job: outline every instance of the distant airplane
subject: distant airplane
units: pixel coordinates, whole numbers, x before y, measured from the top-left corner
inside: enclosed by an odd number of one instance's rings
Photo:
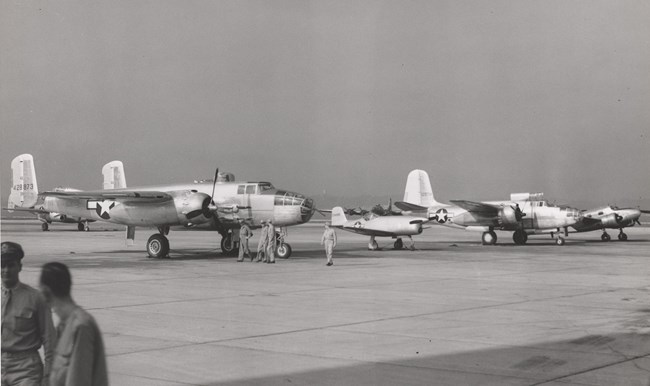
[[[270,182],[239,182],[221,178],[217,168],[213,182],[198,181],[194,183],[150,186],[126,189],[107,189],[95,191],[52,191],[40,193],[44,197],[43,210],[118,224],[127,225],[126,244],[133,244],[136,226],[156,227],[159,233],[152,235],[145,245],[150,257],[158,258],[167,256],[169,249],[169,241],[167,237],[171,226],[180,225],[189,226],[211,222],[221,236],[221,248],[223,252],[229,254],[237,252],[239,239],[239,219],[245,219],[252,228],[259,228],[262,220],[272,220],[276,228],[300,224],[309,221],[315,210],[312,200],[304,195],[284,190],[276,189]],[[277,247],[278,258],[288,258],[291,254],[291,246],[283,241]]]
[[[566,240],[559,234],[563,228],[565,236],[568,235],[568,227],[576,223],[580,217],[578,209],[554,206],[542,199],[543,193],[512,193],[509,201],[495,201],[479,202],[463,200],[450,200],[454,205],[438,203],[434,198],[428,174],[422,170],[414,170],[409,173],[405,190],[404,201],[395,203],[397,207],[405,211],[424,214],[426,218],[434,218],[434,223],[474,231],[482,231],[482,244],[487,245],[496,244],[497,236],[494,230],[500,230],[513,231],[513,239],[515,243],[521,245],[526,243],[530,234],[546,233],[557,234],[556,243],[563,246]]]
[[[579,221],[572,225],[576,232],[587,232],[597,230],[602,230],[601,241],[609,241],[612,239],[605,229],[619,229],[618,240],[625,241],[629,238],[622,228],[634,226],[635,223],[640,225],[639,219],[642,213],[650,213],[650,211],[631,208],[619,208],[615,206],[607,206],[581,212],[582,216]]]
[[[344,209],[340,207],[334,207],[331,212],[331,226],[337,228],[371,237],[368,246],[368,250],[375,250],[380,249],[374,237],[390,237],[398,239],[394,243],[394,249],[402,249],[403,245],[402,236],[407,236],[411,241],[411,249],[415,249],[411,236],[421,234],[423,230],[423,224],[429,220],[415,216],[391,215],[382,216],[372,212],[365,213],[361,218],[347,220]]]
[[[29,212],[37,215],[38,220],[42,222],[41,227],[43,231],[49,231],[49,225],[54,222],[67,223],[76,223],[78,231],[89,231],[89,223],[96,221],[88,218],[70,216],[60,213],[48,211],[43,208],[43,200],[38,198],[38,188],[33,157],[31,154],[23,154],[14,158],[11,163],[12,173],[12,185],[7,208],[8,212],[19,211]],[[102,172],[104,180],[104,189],[125,188],[126,184],[122,161],[111,161],[102,167]],[[73,192],[80,190],[67,187],[58,187],[53,190],[60,192]]]

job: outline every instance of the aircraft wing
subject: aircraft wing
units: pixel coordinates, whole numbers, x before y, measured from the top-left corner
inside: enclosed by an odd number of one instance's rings
[[[150,202],[165,201],[173,199],[171,195],[167,193],[159,191],[148,191],[126,190],[101,190],[99,191],[64,191],[60,192],[56,191],[51,191],[40,193],[46,197],[72,198],[77,199],[105,199],[125,201]]]
[[[501,208],[498,206],[478,202],[463,200],[451,200],[449,201],[471,213],[479,213],[486,216],[496,216]]]
[[[13,208],[3,208],[1,209],[6,210],[11,212],[16,211],[20,211],[33,213],[38,214],[43,214],[50,213],[50,212],[43,209],[37,208],[27,208],[15,207]]]
[[[406,202],[400,201],[394,203],[395,206],[404,211],[422,211],[427,210],[427,208],[422,206]]]

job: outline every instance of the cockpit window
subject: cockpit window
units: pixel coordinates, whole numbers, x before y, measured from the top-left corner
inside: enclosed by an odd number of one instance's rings
[[[264,192],[265,191],[274,189],[274,187],[271,183],[267,182],[260,182],[258,185],[260,189],[260,192]]]
[[[245,185],[239,185],[238,187],[237,194],[244,194],[245,190]]]
[[[246,194],[255,194],[256,192],[256,185],[247,185],[246,188]]]

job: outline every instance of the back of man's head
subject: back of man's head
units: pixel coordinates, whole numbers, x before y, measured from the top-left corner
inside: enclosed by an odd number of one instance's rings
[[[51,262],[43,265],[42,267],[40,281],[41,285],[47,286],[54,296],[61,298],[69,296],[70,294],[72,282],[70,273],[68,268],[65,264],[57,262]]]

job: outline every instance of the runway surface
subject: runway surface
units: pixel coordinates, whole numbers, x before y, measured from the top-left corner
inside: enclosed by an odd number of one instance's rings
[[[53,224],[50,232],[41,232],[38,221],[2,220],[2,240],[20,242],[26,251],[21,280],[35,287],[42,263],[58,260],[69,265],[73,275],[73,298],[95,316],[104,334],[111,385],[565,385],[650,385],[650,227],[627,228],[630,241],[602,243],[599,232],[569,235],[565,246],[556,246],[549,236],[530,238],[527,246],[514,246],[510,233],[500,232],[498,246],[480,246],[480,234],[435,226],[415,238],[418,251],[392,250],[392,239],[378,239],[383,251],[366,251],[367,238],[339,230],[334,266],[328,268],[319,242],[322,228],[318,223],[289,228],[288,240],[295,251],[290,259],[271,264],[244,262],[219,254],[217,232],[192,230],[170,232],[171,259],[148,259],[143,245],[154,230],[137,229],[135,246],[126,248],[122,227],[93,222],[90,232],[76,232],[76,224]],[[250,243],[257,245],[258,230]]]

